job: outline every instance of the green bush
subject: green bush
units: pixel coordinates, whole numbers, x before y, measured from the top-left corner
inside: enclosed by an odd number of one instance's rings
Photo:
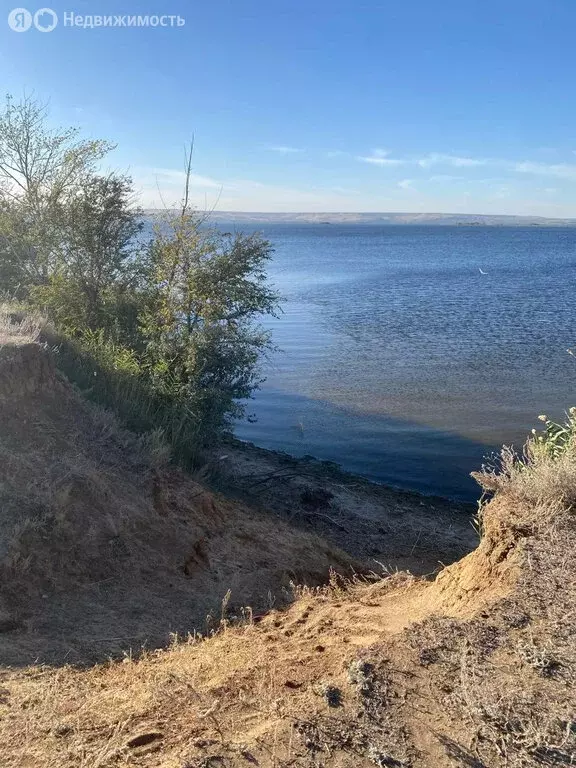
[[[203,462],[205,449],[213,436],[205,431],[201,414],[193,413],[190,402],[159,391],[154,388],[134,353],[106,338],[102,332],[87,331],[73,338],[45,330],[42,336],[52,349],[58,366],[71,382],[76,384],[84,396],[115,411],[128,428],[139,433],[160,433],[170,446],[172,457],[183,467],[196,467]]]
[[[208,229],[189,204],[192,152],[188,152],[183,203],[179,210],[167,213],[148,242],[142,238],[142,212],[134,205],[131,179],[113,173],[103,176],[95,172],[97,162],[113,147],[105,142],[79,140],[76,129],[53,129],[48,126],[45,106],[29,98],[15,104],[9,97],[0,115],[0,282],[8,297],[17,298],[43,313],[54,325],[59,336],[54,342],[60,366],[79,387],[93,398],[115,409],[131,428],[141,431],[162,430],[179,460],[192,463],[205,446],[215,442],[244,411],[243,403],[260,384],[259,361],[271,348],[270,334],[257,324],[260,316],[275,313],[279,298],[267,283],[265,268],[271,254],[270,244],[258,235],[227,235]]]
[[[545,414],[538,417],[544,424],[544,429],[539,431],[535,429],[532,430],[532,437],[530,443],[532,452],[537,455],[541,455],[553,459],[557,459],[569,451],[576,447],[576,408],[573,407],[568,410],[566,420],[563,424],[552,421]]]

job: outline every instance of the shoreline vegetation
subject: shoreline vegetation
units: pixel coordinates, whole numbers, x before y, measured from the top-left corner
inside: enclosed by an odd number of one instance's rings
[[[175,461],[194,468],[203,462],[203,452],[230,430],[231,421],[244,415],[246,403],[261,381],[260,362],[272,348],[271,334],[260,325],[260,318],[278,313],[280,298],[267,282],[266,268],[273,247],[258,234],[227,234],[205,226],[210,215],[194,211],[190,199],[193,145],[187,147],[181,205],[164,211],[147,238],[143,233],[142,211],[135,205],[132,179],[114,172],[102,175],[98,168],[113,146],[109,142],[82,139],[75,128],[50,128],[46,106],[29,96],[17,102],[8,96],[0,117],[0,283],[5,300],[28,311],[40,313],[55,329],[54,341],[67,375],[96,399],[114,409],[132,430],[156,433],[169,443]]]

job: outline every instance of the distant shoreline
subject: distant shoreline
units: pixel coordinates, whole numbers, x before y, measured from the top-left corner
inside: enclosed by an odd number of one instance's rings
[[[296,212],[278,213],[264,212],[215,211],[210,213],[209,218],[213,221],[277,224],[286,223],[315,224],[415,225],[433,226],[548,227],[576,227],[576,218],[549,218],[537,216],[497,215],[479,214],[411,213],[376,213],[372,212],[360,213],[340,213],[320,212],[316,213]],[[160,209],[145,209],[144,213],[152,217],[165,212]]]

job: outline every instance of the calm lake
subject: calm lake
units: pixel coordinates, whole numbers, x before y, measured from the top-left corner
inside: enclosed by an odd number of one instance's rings
[[[520,447],[541,413],[561,417],[565,409],[575,403],[576,361],[566,350],[576,343],[575,315],[576,229],[286,224],[260,227],[276,248],[268,275],[286,299],[281,318],[268,322],[279,350],[263,368],[267,379],[248,407],[256,422],[237,424],[236,435],[264,447],[334,461],[351,471],[385,484],[463,499],[475,499],[479,491],[468,475],[505,442]]]

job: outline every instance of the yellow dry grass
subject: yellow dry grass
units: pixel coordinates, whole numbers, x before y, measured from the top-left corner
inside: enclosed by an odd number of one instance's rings
[[[476,550],[429,581],[401,572],[385,578],[351,576],[350,559],[318,539],[296,531],[278,519],[210,493],[178,472],[161,465],[135,437],[120,430],[110,416],[89,406],[63,382],[31,343],[14,350],[13,338],[8,357],[11,382],[4,387],[6,407],[0,408],[2,525],[16,524],[3,563],[0,651],[11,664],[0,671],[0,764],[9,768],[209,768],[257,765],[266,768],[447,768],[459,765],[492,768],[568,765],[576,763],[576,654],[574,610],[576,583],[573,556],[576,474],[569,459],[556,465],[544,457],[527,466],[479,478],[497,492],[481,513],[482,541]],[[133,646],[137,651],[148,634],[159,647],[162,630],[199,626],[201,613],[212,616],[203,636],[173,635],[170,646],[82,668],[71,664]],[[40,647],[49,664],[26,663]]]

